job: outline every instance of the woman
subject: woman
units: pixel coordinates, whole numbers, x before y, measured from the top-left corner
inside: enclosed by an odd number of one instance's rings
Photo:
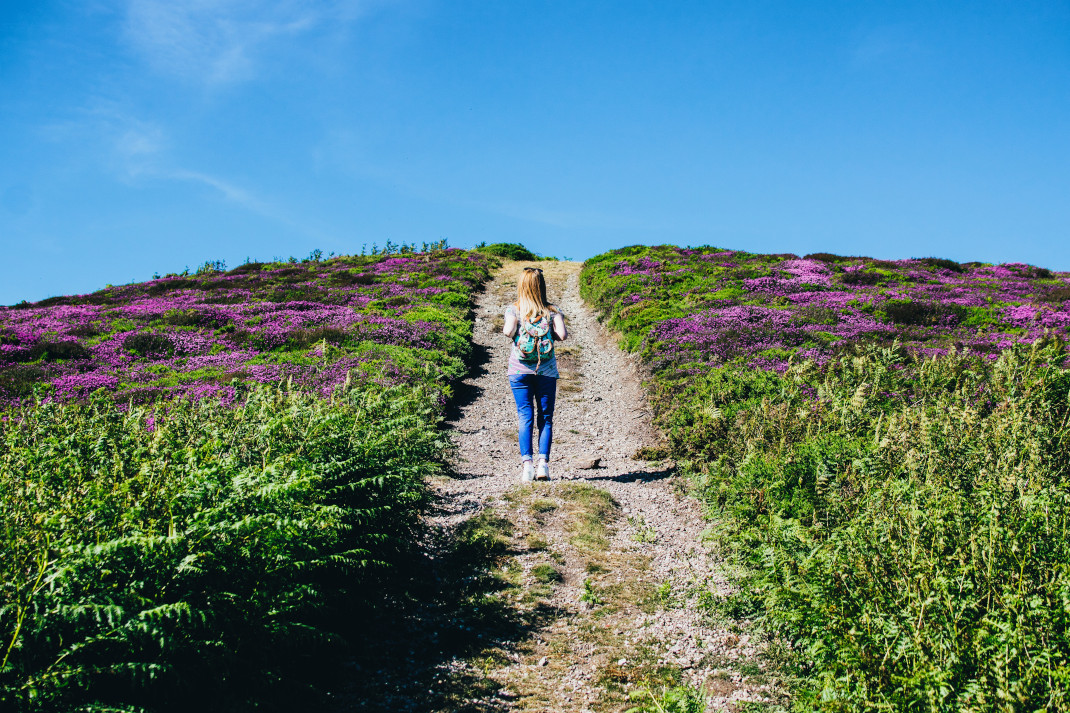
[[[508,368],[509,381],[516,403],[519,421],[519,444],[522,461],[521,482],[529,482],[535,479],[549,479],[549,461],[552,436],[552,420],[555,402],[558,373],[553,343],[568,338],[563,315],[558,308],[548,303],[545,282],[541,269],[526,267],[518,280],[517,301],[508,307],[505,314],[503,333],[513,339]],[[539,435],[537,464],[533,464],[532,443],[533,401]]]

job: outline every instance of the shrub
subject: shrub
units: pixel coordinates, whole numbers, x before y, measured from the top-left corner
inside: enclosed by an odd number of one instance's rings
[[[172,278],[165,278],[152,282],[145,287],[145,292],[151,295],[158,295],[174,290],[195,288],[201,284],[199,280],[177,277]]]
[[[839,322],[839,313],[832,309],[825,307],[806,307],[796,311],[793,317],[795,321],[806,324],[814,324],[833,325]]]
[[[62,342],[42,342],[35,346],[31,351],[38,353],[44,361],[69,360],[82,360],[91,358],[91,354],[87,348],[79,342],[73,341],[64,341]]]
[[[880,309],[886,319],[893,323],[902,325],[931,326],[945,323],[950,324],[957,324],[963,320],[967,313],[966,308],[953,304],[922,302],[907,300],[892,300],[883,304]]]
[[[83,338],[90,338],[98,336],[105,332],[99,324],[89,323],[84,323],[76,326],[67,331],[72,336]]]
[[[75,341],[52,342],[44,341],[23,350],[8,352],[3,360],[14,362],[32,362],[40,359],[46,362],[74,360],[82,360],[91,358],[91,354],[85,346]]]
[[[1062,600],[1070,593],[1070,543],[1062,534],[1070,524],[1070,499],[1065,488],[1070,467],[1066,425],[1070,374],[1048,365],[1063,349],[1057,343],[1049,347],[1017,347],[993,363],[952,354],[929,362],[919,371],[889,351],[874,351],[828,369],[822,377],[826,406],[816,409],[788,381],[778,403],[757,403],[736,415],[733,432],[727,433],[719,474],[706,480],[714,501],[731,514],[740,554],[755,569],[747,588],[763,600],[769,619],[795,634],[815,664],[828,707],[990,711],[990,701],[1013,697],[1029,710],[1067,699],[1070,646]],[[1030,452],[1030,461],[999,455]]]
[[[489,245],[481,245],[475,248],[478,251],[490,255],[518,261],[535,261],[539,259],[536,255],[522,245],[513,243],[496,243]]]
[[[813,706],[830,710],[907,709],[990,710],[988,701],[1012,697],[1028,709],[1042,709],[1047,701],[1070,701],[1068,614],[1061,604],[1070,591],[1070,499],[1065,486],[1070,474],[1070,373],[1050,365],[1062,352],[1062,345],[1015,348],[993,363],[978,357],[949,355],[918,365],[909,355],[875,348],[810,373],[803,364],[784,379],[722,369],[654,400],[675,456],[697,471],[697,481],[740,560],[751,568],[741,588],[762,603],[768,622],[793,635],[815,672]],[[815,403],[807,392],[821,387],[823,400]]]
[[[40,307],[0,310],[0,340],[19,343],[0,345],[0,362],[33,361],[43,356],[26,346],[39,341],[82,343],[92,358],[77,360],[72,357],[85,354],[49,352],[51,367],[40,374],[53,387],[52,398],[81,398],[100,384],[141,399],[150,393],[174,396],[192,394],[199,398],[232,394],[231,387],[221,388],[219,373],[242,374],[246,381],[269,383],[291,378],[329,393],[331,387],[345,380],[347,373],[361,373],[389,384],[425,379],[422,367],[413,371],[384,362],[366,366],[361,362],[365,342],[418,350],[449,349],[446,361],[430,359],[431,366],[455,369],[451,359],[467,354],[470,345],[460,345],[460,338],[470,337],[472,295],[489,276],[496,259],[485,254],[437,247],[431,251],[324,257],[315,251],[303,262],[248,265],[225,276],[213,269],[198,278],[177,275],[109,289],[99,295],[107,304],[93,305],[94,295],[63,298],[84,305],[77,310]],[[154,378],[147,364],[114,358],[117,350],[158,361],[174,359],[168,379]],[[407,316],[430,306],[446,316],[436,326],[421,324]],[[313,358],[303,351],[324,338],[335,347]],[[445,384],[445,374],[431,374],[425,380]]]
[[[142,356],[170,356],[174,351],[174,344],[166,335],[149,332],[140,332],[126,336],[123,341],[123,349]]]
[[[239,275],[256,273],[264,269],[266,264],[261,262],[250,261],[232,269],[226,274],[231,275]]]
[[[276,289],[274,292],[263,295],[265,300],[278,303],[287,302],[325,302],[328,298],[328,294],[326,290],[317,285],[302,285],[293,287]]]
[[[0,369],[0,395],[9,399],[20,399],[32,395],[35,388],[47,373],[45,369],[34,365],[16,365]]]
[[[378,301],[377,304],[384,307],[397,307],[411,304],[413,300],[409,295],[398,295]]]
[[[171,310],[160,319],[165,324],[176,326],[186,326],[219,328],[231,321],[227,316],[209,311],[191,310]]]
[[[1023,276],[1032,279],[1050,279],[1054,277],[1054,274],[1049,270],[1045,268],[1030,265],[1026,265],[1018,268],[1019,273]]]
[[[356,273],[349,271],[340,271],[333,274],[331,279],[335,284],[344,285],[369,285],[375,283],[375,278],[373,274],[367,273]]]
[[[107,290],[107,308],[0,310],[0,334],[43,347],[53,333],[99,337],[93,343],[38,350],[6,344],[0,354],[31,357],[41,363],[0,368],[0,525],[0,710],[22,713],[68,710],[298,710],[323,706],[310,687],[328,674],[346,643],[367,649],[360,625],[370,617],[387,617],[386,603],[407,596],[390,571],[412,559],[427,493],[423,477],[438,470],[447,445],[436,427],[452,381],[463,375],[471,343],[471,298],[497,261],[479,254],[437,248],[435,253],[335,257],[224,279],[192,280],[177,276]],[[377,278],[339,286],[332,274],[352,271]],[[386,315],[369,305],[384,297],[405,300]],[[130,360],[118,348],[154,361]],[[45,402],[19,403],[36,392]],[[306,349],[327,342],[321,354]],[[104,385],[87,404],[87,392]]]
[[[958,273],[964,272],[966,268],[959,263],[948,259],[930,257],[916,259],[922,263],[934,267]]]
[[[308,330],[300,330],[292,334],[290,338],[292,345],[298,348],[306,348],[315,344],[325,341],[332,344],[343,344],[351,337],[345,330],[332,327],[319,327],[319,328]]]
[[[225,305],[244,304],[249,302],[249,297],[239,294],[230,295],[226,294],[217,294],[203,297],[200,304],[213,305]]]
[[[804,255],[804,259],[833,263],[851,261],[872,260],[872,258],[857,256],[842,256],[830,253],[821,252]]]
[[[77,297],[63,296],[53,296],[39,301],[33,304],[34,307],[45,307],[58,306],[70,304],[75,304],[79,301]],[[28,302],[26,306],[30,306]]]
[[[857,270],[859,271],[845,272],[839,277],[843,283],[849,285],[863,285],[870,286],[878,284],[885,281],[886,277],[880,273],[872,271]]]
[[[1039,298],[1042,301],[1052,303],[1063,303],[1070,299],[1070,286],[1059,286],[1061,287],[1056,287],[1040,295]]]
[[[437,412],[418,388],[338,393],[333,399],[256,387],[237,408],[208,403],[173,402],[165,412],[149,407],[119,408],[102,394],[88,404],[42,404],[0,424],[0,534],[4,555],[0,560],[0,638],[4,643],[0,682],[0,709],[20,713],[61,710],[290,710],[319,707],[308,683],[338,652],[353,612],[365,617],[378,605],[391,566],[410,557],[426,496],[423,475],[434,468],[442,446],[436,427]]]
[[[309,279],[312,275],[309,269],[305,267],[287,267],[271,271],[271,278],[286,282],[299,282]]]
[[[224,260],[209,260],[198,267],[195,274],[199,276],[211,275],[226,272],[226,265]]]
[[[233,289],[240,286],[245,281],[240,281],[224,279],[216,279],[212,280],[206,280],[201,282],[197,285],[197,289],[204,291],[225,290]]]

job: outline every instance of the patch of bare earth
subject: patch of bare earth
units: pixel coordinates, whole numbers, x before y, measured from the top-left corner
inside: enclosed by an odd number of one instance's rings
[[[543,262],[551,296],[566,314],[571,338],[557,346],[560,373],[550,483],[520,484],[515,408],[505,372],[510,341],[500,333],[504,309],[514,298],[519,263],[507,264],[479,300],[474,336],[483,364],[463,386],[451,426],[456,449],[451,476],[434,479],[438,507],[432,516],[434,538],[426,544],[426,559],[405,629],[382,634],[382,658],[354,663],[349,687],[338,694],[339,710],[452,711],[622,711],[641,703],[644,695],[683,685],[705,692],[708,710],[762,709],[785,698],[769,666],[765,643],[745,623],[711,615],[711,605],[730,592],[719,561],[703,541],[704,524],[699,505],[684,494],[671,464],[633,460],[638,451],[658,445],[634,362],[617,348],[578,295],[579,262]]]

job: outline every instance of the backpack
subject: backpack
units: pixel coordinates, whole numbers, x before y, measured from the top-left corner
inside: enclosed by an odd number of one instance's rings
[[[514,338],[514,343],[519,353],[520,362],[535,362],[540,365],[543,360],[548,361],[554,357],[554,341],[552,327],[552,314],[544,314],[534,322],[528,322],[517,315],[518,323],[517,333]]]

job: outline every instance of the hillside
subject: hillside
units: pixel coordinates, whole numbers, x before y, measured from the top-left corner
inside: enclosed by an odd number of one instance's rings
[[[518,245],[498,244],[467,251],[446,249],[222,267],[0,309],[0,642],[0,707],[23,713],[69,710],[161,711],[216,710],[526,711],[881,710],[974,711],[1061,710],[1070,703],[1070,377],[1070,275],[1023,264],[988,265],[931,258],[892,261],[830,255],[762,255],[716,248],[628,247],[579,262],[541,261],[552,300],[564,309],[572,336],[557,346],[560,372],[551,483],[518,483],[514,406],[505,376],[510,343],[499,331],[521,267],[538,257]]]
[[[74,710],[153,711],[299,709],[315,704],[346,647],[367,647],[361,620],[405,594],[404,570],[417,560],[429,496],[427,477],[443,469],[442,412],[471,352],[472,302],[497,260],[481,253],[442,249],[421,253],[341,257],[296,263],[248,264],[225,273],[210,265],[195,275],[178,275],[0,310],[0,388],[5,394],[0,441],[0,709],[17,712]]]
[[[641,354],[648,368],[646,383],[667,455],[676,459],[707,508],[717,536],[741,568],[730,610],[762,619],[768,631],[789,637],[805,675],[794,694],[799,709],[970,711],[1059,710],[1070,707],[1070,610],[1070,379],[1065,348],[1070,317],[1070,275],[1021,264],[985,265],[936,259],[881,261],[858,257],[761,255],[710,248],[661,247],[616,250],[586,261],[582,293],[621,334],[623,347]]]
[[[808,360],[820,364],[858,344],[897,345],[916,354],[938,354],[953,348],[994,357],[1011,344],[1032,342],[1049,332],[1064,338],[1070,328],[1070,275],[1019,263],[991,265],[930,258],[890,261],[822,254],[805,256],[756,254],[712,248],[691,249],[666,246],[625,248],[592,258],[586,263],[585,283],[593,287],[587,293],[615,327],[625,332],[629,350],[641,347],[659,371],[671,364],[676,368],[700,370],[731,363],[781,372],[790,364]]]
[[[234,398],[236,387],[285,381],[326,394],[345,380],[401,383],[428,368],[436,372],[433,381],[460,377],[471,338],[467,315],[473,290],[487,279],[492,258],[478,252],[444,249],[427,253],[333,257],[286,263],[247,263],[225,273],[210,263],[193,275],[172,275],[146,282],[107,288],[87,295],[65,296],[0,308],[0,398],[11,405],[34,395],[62,400],[80,399],[97,389],[106,389],[118,400],[148,403],[159,397]]]

